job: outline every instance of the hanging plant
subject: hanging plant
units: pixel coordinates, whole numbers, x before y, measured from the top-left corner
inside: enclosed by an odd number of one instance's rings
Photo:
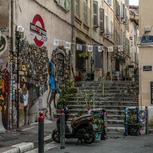
[[[91,54],[90,52],[83,52],[79,54],[79,57],[86,59],[88,59]]]

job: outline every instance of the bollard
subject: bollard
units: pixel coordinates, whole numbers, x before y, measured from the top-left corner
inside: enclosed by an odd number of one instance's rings
[[[64,109],[61,110],[60,119],[60,149],[65,149],[65,118]]]
[[[39,112],[38,123],[39,121],[38,128],[38,153],[44,153],[44,113],[43,112]]]

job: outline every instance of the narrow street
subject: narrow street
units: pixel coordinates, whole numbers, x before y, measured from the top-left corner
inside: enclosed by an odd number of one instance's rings
[[[153,151],[153,143],[152,138],[153,140],[153,135],[149,135],[149,136],[130,137],[115,139],[108,139],[105,141],[98,142],[90,145],[84,145],[86,144],[80,145],[82,144],[76,144],[76,141],[72,141],[68,140],[66,144],[66,148],[62,150],[60,149],[60,145],[58,145],[58,147],[51,150],[46,153],[88,153],[86,152],[91,153],[152,153]]]

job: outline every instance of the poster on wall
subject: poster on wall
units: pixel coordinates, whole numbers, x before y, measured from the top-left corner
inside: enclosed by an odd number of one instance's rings
[[[47,33],[44,21],[42,17],[38,14],[36,14],[33,18],[32,22],[30,24],[30,30],[33,36],[33,40],[36,46],[41,47],[42,47],[47,40]]]

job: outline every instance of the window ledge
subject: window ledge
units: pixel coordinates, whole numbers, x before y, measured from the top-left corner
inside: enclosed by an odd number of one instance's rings
[[[79,24],[80,24],[81,26],[82,22],[79,18],[79,17],[75,15],[75,21]]]
[[[85,28],[88,32],[89,30],[89,26],[85,23],[83,23],[84,30]]]

